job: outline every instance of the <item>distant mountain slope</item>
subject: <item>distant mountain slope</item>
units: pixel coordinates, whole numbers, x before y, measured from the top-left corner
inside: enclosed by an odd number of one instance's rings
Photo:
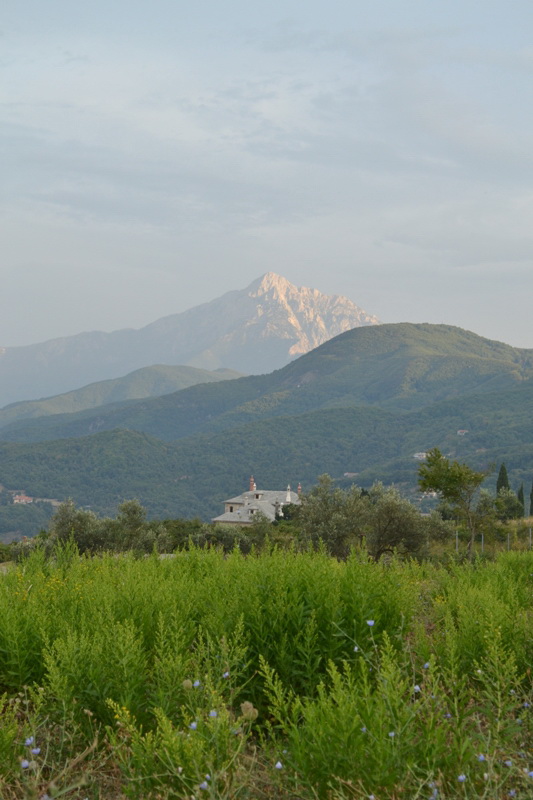
[[[451,398],[507,390],[520,386],[533,376],[533,350],[523,350],[488,340],[453,326],[400,323],[353,329],[344,333],[269,375],[251,376],[228,382],[194,386],[174,394],[113,407],[102,407],[92,411],[15,423],[0,430],[0,439],[15,441],[32,441],[79,436],[116,428],[134,429],[168,441],[189,436],[196,432],[217,432],[279,416],[297,415],[319,409],[355,406],[375,406],[382,409],[405,412],[426,407]]]
[[[138,330],[121,330],[110,333],[92,332],[23,347],[0,348],[0,405],[64,393],[93,382],[109,379],[152,364],[181,364],[211,370],[223,367],[251,374],[268,373],[340,333],[357,326],[378,324],[378,320],[344,297],[323,295],[315,289],[299,288],[275,273],[268,273],[240,291],[231,291],[212,301],[179,314],[170,315]]]
[[[307,490],[324,471],[341,480],[345,472],[357,474],[355,480],[364,486],[379,478],[415,491],[418,463],[413,454],[438,445],[445,453],[483,470],[493,463],[506,462],[513,485],[522,480],[530,487],[533,476],[533,380],[511,390],[451,399],[421,411],[404,413],[364,407],[322,409],[294,416],[275,417],[241,425],[228,432],[195,434],[171,445],[136,431],[116,430],[82,438],[32,444],[0,443],[0,482],[8,487],[24,488],[30,496],[72,497],[79,505],[89,505],[97,512],[112,513],[124,498],[138,497],[153,516],[199,516],[207,520],[220,511],[222,501],[245,488],[252,472],[262,488],[275,488],[300,481]],[[460,436],[458,430],[469,431]]]
[[[15,421],[60,414],[68,414],[97,407],[108,404],[164,395],[198,384],[215,382],[242,377],[240,373],[226,369],[210,371],[184,366],[155,365],[137,370],[121,378],[94,383],[77,390],[41,400],[27,401],[11,404],[0,410],[0,428]]]

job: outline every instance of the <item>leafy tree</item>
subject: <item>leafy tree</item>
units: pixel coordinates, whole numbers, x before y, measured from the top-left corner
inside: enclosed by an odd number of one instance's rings
[[[366,543],[369,554],[377,561],[386,553],[398,552],[402,554],[420,555],[426,551],[430,538],[449,538],[452,532],[449,525],[436,514],[425,518],[410,501],[402,497],[396,489],[391,487],[385,488],[380,482],[371,488],[366,497],[366,524],[367,528]]]
[[[346,490],[335,488],[331,477],[327,474],[320,476],[318,485],[302,498],[298,518],[302,542],[317,546],[321,541],[332,555],[343,558],[349,554],[351,548],[365,533],[365,515],[366,505],[360,489],[355,486]]]
[[[103,521],[91,511],[79,509],[71,499],[60,504],[56,512],[51,518],[49,528],[51,539],[61,542],[65,542],[73,538],[80,552],[92,552],[105,548],[106,538]]]
[[[502,488],[499,492],[494,502],[497,518],[501,521],[507,521],[511,519],[518,519],[524,516],[524,506],[517,496],[511,489]]]
[[[450,462],[436,447],[427,453],[426,462],[420,465],[418,471],[419,476],[418,483],[421,491],[434,491],[438,493],[441,499],[449,503],[456,517],[464,523],[470,534],[468,552],[472,556],[475,534],[482,521],[486,509],[476,508],[476,501],[479,488],[488,473],[482,472],[476,472],[467,465],[454,461]]]
[[[496,486],[496,493],[499,494],[502,489],[510,490],[508,475],[505,463],[502,463],[500,467],[497,479]]]

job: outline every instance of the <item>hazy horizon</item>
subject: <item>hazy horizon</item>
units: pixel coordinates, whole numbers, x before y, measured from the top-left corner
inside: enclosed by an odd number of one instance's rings
[[[246,286],[266,271],[278,272],[294,284],[344,296],[384,322],[445,322],[518,347],[533,348],[530,305],[533,294],[533,184],[531,80],[533,75],[532,6],[523,0],[505,6],[495,1],[451,0],[447,3],[335,0],[275,0],[259,8],[240,0],[186,4],[178,0],[77,4],[61,0],[5,0],[0,30],[0,144],[3,155],[0,347],[15,347],[88,331],[138,328]]]

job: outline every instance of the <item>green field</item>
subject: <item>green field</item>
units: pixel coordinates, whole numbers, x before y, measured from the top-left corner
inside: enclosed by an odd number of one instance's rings
[[[0,577],[0,790],[1,800],[51,798],[313,798],[397,800],[410,798],[529,798],[533,797],[532,637],[533,553],[504,553],[495,561],[440,565],[394,561],[387,566],[371,563],[361,551],[342,563],[322,553],[270,552],[251,557],[194,549],[166,559],[122,557],[80,558],[67,544],[50,563],[38,552]]]

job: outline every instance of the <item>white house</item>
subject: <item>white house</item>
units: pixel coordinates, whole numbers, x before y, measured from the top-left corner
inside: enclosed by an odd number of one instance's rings
[[[254,478],[250,476],[250,489],[240,495],[225,501],[225,512],[211,521],[216,524],[241,525],[252,525],[257,515],[262,515],[272,522],[279,516],[283,515],[282,509],[284,505],[291,504],[299,505],[300,501],[299,495],[302,487],[299,483],[297,492],[291,491],[290,484],[285,491],[267,490],[261,490],[257,488]]]

